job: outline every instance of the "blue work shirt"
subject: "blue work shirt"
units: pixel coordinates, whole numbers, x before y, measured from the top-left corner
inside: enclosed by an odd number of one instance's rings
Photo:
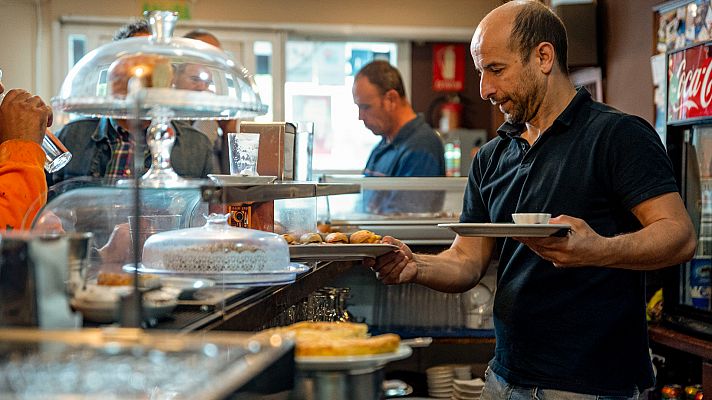
[[[431,127],[427,124],[422,116],[418,116],[402,127],[392,142],[388,142],[385,137],[381,141],[372,151],[364,170],[364,175],[379,177],[387,176],[408,177],[441,176],[445,175],[444,147],[440,138]]]

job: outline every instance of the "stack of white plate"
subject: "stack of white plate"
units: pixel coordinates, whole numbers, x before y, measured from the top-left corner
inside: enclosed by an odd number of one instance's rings
[[[443,398],[447,399],[451,397],[453,393],[453,388],[454,372],[451,365],[442,365],[440,366],[436,366],[426,369],[426,372],[428,384],[428,392],[431,397],[436,398]]]
[[[480,398],[484,385],[484,381],[479,378],[469,380],[459,380],[457,379],[453,380],[453,390],[451,400],[477,400]]]

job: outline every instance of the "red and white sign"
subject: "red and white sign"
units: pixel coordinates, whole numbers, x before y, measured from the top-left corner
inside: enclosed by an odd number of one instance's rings
[[[677,121],[688,119],[712,116],[712,43],[689,48],[669,55],[668,66],[668,122]]]
[[[465,48],[464,44],[435,44],[433,47],[433,82],[432,87],[433,91],[447,91],[449,92],[462,91],[464,87],[465,65]]]

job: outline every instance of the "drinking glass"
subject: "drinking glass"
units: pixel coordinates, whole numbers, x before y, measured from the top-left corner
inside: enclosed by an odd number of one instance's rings
[[[63,168],[71,160],[72,155],[59,139],[47,128],[41,146],[46,156],[44,166],[45,170],[50,173],[53,173]],[[0,69],[0,83],[3,77],[2,69]],[[4,97],[4,93],[0,95],[0,104]]]
[[[257,176],[257,167],[259,144],[259,133],[228,133],[228,137],[230,165],[230,175]]]

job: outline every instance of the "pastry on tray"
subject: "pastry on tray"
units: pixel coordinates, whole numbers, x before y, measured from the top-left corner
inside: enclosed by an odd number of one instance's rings
[[[350,243],[355,244],[369,244],[380,243],[382,237],[369,230],[360,230],[351,234],[350,239]]]
[[[323,243],[323,239],[319,233],[311,232],[312,233],[307,233],[303,234],[300,238],[300,242],[303,244],[319,244]]]
[[[335,232],[328,234],[325,239],[325,242],[335,244],[339,243],[348,244],[349,242],[349,237],[345,234],[341,232]]]
[[[305,321],[267,331],[280,333],[289,332],[294,332],[296,344],[295,356],[339,356],[370,355],[396,352],[400,344],[400,336],[391,333],[374,336],[369,336],[367,332],[367,325],[360,323],[338,322],[313,322]]]
[[[299,244],[299,242],[295,236],[291,234],[282,234],[282,236],[289,245]]]

